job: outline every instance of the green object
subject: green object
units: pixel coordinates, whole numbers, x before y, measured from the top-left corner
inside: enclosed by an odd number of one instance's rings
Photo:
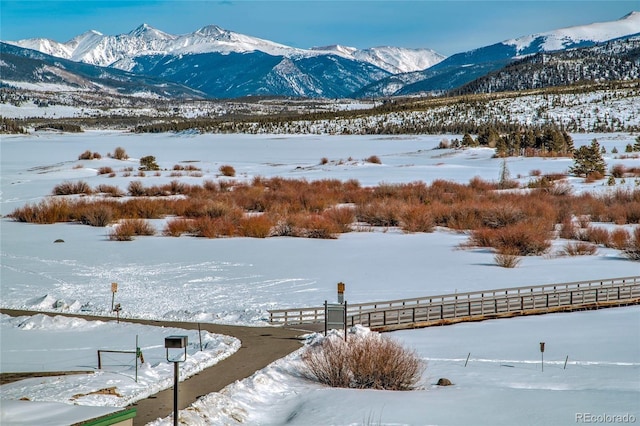
[[[135,417],[138,411],[134,408],[121,411],[107,415],[85,422],[77,423],[72,426],[107,426],[115,424]]]

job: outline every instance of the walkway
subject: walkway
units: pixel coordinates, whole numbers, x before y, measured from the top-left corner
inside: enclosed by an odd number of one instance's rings
[[[241,342],[241,347],[236,353],[224,360],[181,382],[179,394],[179,408],[183,409],[195,402],[197,398],[206,394],[219,391],[230,384],[248,377],[264,367],[301,347],[299,336],[306,333],[306,331],[277,327],[245,327],[200,323],[201,329],[214,333],[237,337]],[[169,388],[132,405],[138,410],[133,425],[144,425],[159,418],[167,417],[173,413],[173,389]],[[121,321],[157,326],[197,329],[198,323],[160,321],[120,318]],[[53,316],[60,315],[83,318],[89,320],[107,320],[112,318],[84,315],[0,309],[0,313],[13,316],[34,315],[40,313]]]

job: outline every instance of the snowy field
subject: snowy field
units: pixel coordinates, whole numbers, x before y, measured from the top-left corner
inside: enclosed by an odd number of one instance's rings
[[[269,309],[318,305],[335,299],[335,283],[346,282],[346,300],[355,303],[485,289],[639,275],[640,265],[624,258],[617,250],[600,248],[594,256],[560,257],[552,255],[565,241],[555,240],[551,255],[525,257],[515,270],[496,267],[491,250],[459,250],[468,236],[442,229],[430,234],[405,234],[393,228],[343,234],[336,241],[294,238],[264,238],[203,239],[190,237],[138,237],[132,242],[112,242],[106,237],[110,229],[73,224],[39,225],[21,224],[2,217],[0,224],[1,240],[0,299],[1,307],[110,315],[112,281],[119,284],[116,300],[122,307],[121,316],[264,326]],[[219,411],[234,412],[248,424],[559,424],[575,424],[576,413],[631,414],[640,419],[640,310],[635,307],[468,324],[391,333],[428,362],[423,391],[397,393],[326,389],[299,377],[297,353],[207,399],[215,414],[211,424],[232,424],[234,417],[221,417]],[[93,187],[100,184],[119,185],[124,191],[132,179],[151,185],[169,182],[172,166],[186,161],[202,169],[203,177],[181,177],[188,184],[220,179],[218,168],[225,163],[234,166],[239,180],[251,180],[254,176],[317,179],[357,179],[364,185],[445,179],[465,183],[475,176],[497,181],[502,163],[489,149],[433,150],[443,136],[360,137],[356,136],[144,135],[94,131],[77,134],[36,133],[26,136],[1,137],[0,212],[5,215],[18,207],[44,199],[55,185],[67,180],[83,180]],[[23,341],[31,342],[30,352],[50,346],[48,339],[25,339],[20,323],[32,321],[73,348],[84,346],[79,337],[96,324],[71,326],[68,334],[39,317],[16,320],[2,317],[1,372],[29,369],[44,361],[11,358]],[[569,159],[511,158],[506,161],[512,177],[526,185],[533,170],[549,173],[564,172],[573,164]],[[573,134],[575,146],[587,144],[595,137],[609,154],[614,147],[622,153],[635,134]],[[153,155],[164,170],[160,176],[123,177],[124,167],[137,168],[139,157]],[[2,385],[2,412],[18,394],[40,395],[37,385]],[[77,377],[56,380],[55,392],[40,401],[66,401]],[[569,178],[575,192],[611,190],[603,181],[587,184],[582,179]],[[549,354],[544,373],[540,372],[538,342],[547,341]],[[606,163],[640,167],[639,158],[619,159],[605,153]],[[106,157],[120,145],[132,158],[125,162]],[[445,389],[431,386],[440,377],[449,377],[456,385]],[[103,154],[102,160],[76,160],[86,150]],[[112,166],[117,176],[96,175],[98,167]],[[161,335],[143,344],[145,348],[163,344]],[[362,160],[374,154],[383,164],[369,164]],[[66,365],[47,365],[45,369],[83,369]],[[613,187],[636,187],[632,178]],[[213,336],[212,345],[235,345]],[[110,405],[98,397],[89,404]],[[163,220],[151,221],[160,232]],[[81,361],[81,365],[95,365],[95,360]],[[194,417],[188,424],[205,424]],[[324,156],[330,162],[319,165]],[[468,367],[463,363],[470,352]]]

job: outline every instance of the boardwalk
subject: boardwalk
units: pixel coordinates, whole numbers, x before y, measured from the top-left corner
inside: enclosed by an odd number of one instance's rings
[[[591,281],[586,281],[500,289],[463,293],[459,293],[408,299],[347,305],[347,325],[361,324],[377,331],[389,331],[399,329],[416,328],[488,319],[571,311],[640,304],[640,276]],[[324,306],[317,307],[274,310],[270,311],[270,320],[272,324],[291,326],[298,324],[324,323]]]

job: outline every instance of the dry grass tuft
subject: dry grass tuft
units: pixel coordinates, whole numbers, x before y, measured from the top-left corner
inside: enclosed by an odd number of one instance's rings
[[[507,250],[502,252],[498,252],[494,257],[496,264],[501,267],[508,268],[514,268],[518,266],[521,260],[521,258],[516,251],[512,251]]]
[[[570,243],[572,242],[565,244],[561,252],[562,255],[572,256],[591,255],[595,254],[597,251],[597,245],[586,242],[580,242]]]

